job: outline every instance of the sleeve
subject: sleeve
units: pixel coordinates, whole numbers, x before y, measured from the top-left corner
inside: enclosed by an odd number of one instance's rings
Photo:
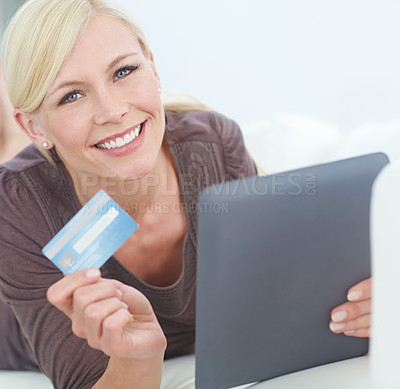
[[[50,378],[55,388],[91,388],[104,372],[108,362],[108,357],[101,352],[90,348],[85,340],[76,337],[72,332],[70,319],[48,302],[46,296],[47,288],[62,277],[61,272],[46,258],[42,254],[41,249],[51,237],[49,229],[37,203],[28,189],[17,178],[10,179],[0,172],[0,201],[2,205],[0,216],[0,296],[11,308],[21,326],[22,331],[30,345],[39,368]]]
[[[219,114],[215,114],[213,118],[215,122],[214,127],[217,131],[219,135],[227,172],[227,180],[233,180],[257,175],[257,168],[247,149],[246,148],[241,130],[236,122]]]

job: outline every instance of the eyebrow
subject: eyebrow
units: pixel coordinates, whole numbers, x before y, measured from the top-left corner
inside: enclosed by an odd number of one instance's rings
[[[124,59],[131,56],[135,56],[139,54],[139,52],[130,52],[132,53],[123,54],[118,56],[108,65],[106,70],[105,73],[106,73],[111,70],[114,66]],[[61,83],[54,88],[54,90],[47,96],[49,97],[56,93],[58,90],[63,88],[67,86],[81,84],[82,82],[83,81],[75,80],[69,80],[71,81],[66,81]]]

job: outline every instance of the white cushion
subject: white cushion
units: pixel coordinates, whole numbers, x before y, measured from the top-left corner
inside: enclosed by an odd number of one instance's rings
[[[291,113],[281,113],[273,116],[262,121],[251,123],[243,128],[243,133],[246,145],[256,162],[261,165],[268,174],[297,168],[319,163],[326,162],[328,156],[332,153],[334,148],[341,142],[342,134],[333,126],[320,121]]]
[[[342,140],[334,150],[331,159],[341,159],[358,155],[376,152],[385,152],[391,161],[394,161],[400,158],[400,120],[397,120],[380,123],[372,123],[352,130],[345,135]]]
[[[268,174],[295,169],[316,164],[328,162],[374,152],[385,152],[392,162],[400,158],[400,119],[381,123],[372,123],[343,133],[333,126],[314,119],[291,113],[281,113],[261,121],[249,124],[243,127],[243,132],[246,145],[254,159]]]
[[[49,389],[53,388],[53,387],[50,381],[44,374],[36,372],[22,371],[20,372],[16,371],[12,371],[0,370],[0,388],[9,389]]]

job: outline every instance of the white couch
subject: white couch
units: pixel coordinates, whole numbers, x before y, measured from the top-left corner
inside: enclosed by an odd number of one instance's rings
[[[9,389],[49,389],[53,387],[49,379],[43,374],[35,372],[26,372],[4,371],[0,371],[0,388]]]
[[[341,131],[332,125],[313,119],[291,113],[280,113],[261,121],[250,123],[242,129],[246,144],[256,161],[269,173],[273,173],[336,160],[374,152],[385,152],[392,162],[400,157],[400,119],[381,123],[373,123],[345,132]]]

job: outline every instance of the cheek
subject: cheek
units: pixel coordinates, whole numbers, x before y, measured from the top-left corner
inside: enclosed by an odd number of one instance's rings
[[[156,90],[151,90],[147,89],[142,93],[140,101],[141,109],[141,110],[145,111],[149,113],[153,116],[157,118],[161,113],[162,108],[162,104],[160,96],[160,93]]]
[[[50,120],[49,125],[50,125],[51,133],[54,138],[53,141],[56,146],[60,149],[66,149],[66,150],[79,147],[82,147],[82,142],[86,140],[87,134],[84,128],[88,128],[84,124],[84,116],[81,111],[79,114],[72,114],[69,112],[65,112],[58,115]]]
[[[153,78],[147,77],[142,77],[144,78],[133,80],[133,83],[127,83],[124,87],[124,94],[127,100],[136,107],[140,110],[155,114],[162,108],[162,104],[159,89],[159,85],[157,81]]]

